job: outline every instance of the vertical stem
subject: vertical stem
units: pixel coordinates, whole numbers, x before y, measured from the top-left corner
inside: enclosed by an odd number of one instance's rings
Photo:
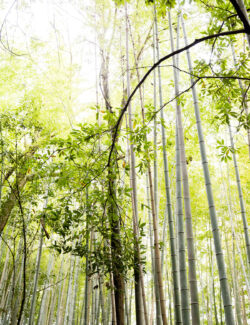
[[[155,258],[153,246],[154,246],[153,240],[152,227],[152,220],[150,210],[148,209],[148,213],[149,231],[150,239],[151,257],[152,275],[152,283],[154,283],[155,298],[156,308],[156,319],[157,325],[161,325],[161,315],[159,295],[159,288],[156,274],[155,267]],[[148,174],[146,177],[146,184],[147,200],[147,204],[149,208],[150,205],[149,185],[148,183]]]
[[[233,160],[235,172],[237,187],[240,205],[241,211],[241,215],[243,224],[245,240],[246,247],[247,253],[247,257],[249,269],[250,269],[250,242],[248,230],[248,225],[246,217],[246,212],[245,207],[242,190],[240,176],[235,151],[234,153],[235,148],[234,143],[231,126],[229,122],[228,128],[229,128],[230,141],[233,152]]]
[[[43,292],[41,301],[40,306],[40,310],[37,324],[40,325],[42,325],[46,323],[48,312],[47,314],[47,309],[46,307],[47,303],[48,291],[46,287],[50,282],[50,274],[53,267],[54,260],[54,256],[55,255],[51,254],[48,261],[47,269],[46,278],[43,285]]]
[[[218,224],[214,202],[213,195],[207,158],[205,144],[201,122],[200,116],[200,112],[198,103],[198,99],[195,86],[192,88],[192,92],[194,104],[196,121],[197,128],[202,162],[204,176],[206,187],[207,197],[208,203],[213,236],[216,256],[220,280],[222,294],[224,306],[226,322],[227,325],[234,325],[235,323],[233,313],[232,305],[228,283],[224,258],[221,243]],[[192,74],[192,67],[191,58],[189,50],[186,51],[188,61],[189,71]],[[182,25],[184,36],[185,44],[188,45],[184,21],[181,14]],[[194,82],[191,76],[191,85]]]
[[[38,250],[37,255],[35,268],[35,272],[34,281],[32,298],[31,303],[29,321],[29,325],[33,325],[34,323],[35,309],[36,303],[37,287],[39,274],[41,259],[42,254],[43,238],[43,229],[41,226],[40,233],[40,237]],[[48,192],[46,197],[44,209],[45,208],[47,207],[48,200]]]
[[[133,230],[135,239],[134,258],[134,262],[135,266],[134,268],[135,290],[136,317],[136,324],[141,325],[143,322],[143,311],[141,291],[142,291],[141,280],[141,276],[139,268],[140,268],[140,255],[139,246],[138,239],[139,241],[138,234],[138,215],[137,192],[137,187],[135,166],[136,162],[135,163],[134,145],[130,141],[130,160],[131,164],[130,173],[130,181],[132,189],[132,200],[133,222]],[[130,78],[129,74],[130,70],[129,59],[128,25],[127,3],[125,1],[125,10],[126,32],[126,65],[127,87],[127,97],[131,96],[130,95]],[[132,119],[132,111],[131,104],[129,104],[128,108],[129,128],[132,133],[133,128]],[[145,314],[146,320],[147,324],[147,314]]]
[[[166,145],[166,140],[165,129],[162,123],[161,127],[162,135],[163,156],[164,168],[165,190],[166,191],[167,207],[168,218],[170,237],[171,263],[172,267],[172,273],[174,285],[174,295],[175,315],[175,319],[178,324],[182,323],[181,318],[180,300],[178,279],[178,275],[176,258],[175,236],[174,232],[172,211],[171,204],[170,186],[169,179],[168,162],[167,158]],[[160,54],[159,54],[158,31],[156,8],[154,4],[155,34],[156,32],[156,48],[157,60],[159,60]],[[158,79],[160,108],[163,106],[162,92],[161,79],[161,73],[160,66],[158,66]],[[164,120],[164,116],[163,109],[161,109],[161,119]]]
[[[102,324],[105,325],[106,325],[106,313],[104,301],[103,292],[102,280],[102,276],[100,274],[99,279],[99,287],[100,295],[99,293],[100,297],[101,306],[102,314]]]
[[[56,297],[57,299],[57,303],[58,307],[56,308],[59,308],[60,304],[61,293],[62,283],[63,282],[61,278],[61,277],[63,273],[63,268],[64,258],[62,258],[60,265],[60,267],[56,282],[60,281],[59,283],[59,287],[56,286],[55,290],[54,288],[53,299],[52,297],[53,301],[52,308],[51,308],[49,320],[49,324],[52,324],[54,321],[54,313],[56,302]],[[57,325],[57,319],[55,324]],[[58,297],[57,295],[58,293]]]
[[[89,294],[88,296],[89,288],[89,261],[88,257],[89,251],[89,213],[88,192],[88,188],[86,188],[86,235],[86,250],[85,267],[85,280],[84,299],[84,316],[83,325],[87,325],[88,323],[88,319],[89,301]]]
[[[177,221],[178,229],[178,235],[179,257],[179,272],[180,280],[181,302],[182,318],[183,324],[188,325],[190,324],[190,318],[189,297],[189,293],[187,280],[186,259],[185,239],[183,219],[182,193],[181,182],[181,177],[180,154],[178,134],[177,122],[176,125],[176,193],[177,209],[177,213],[178,223]]]

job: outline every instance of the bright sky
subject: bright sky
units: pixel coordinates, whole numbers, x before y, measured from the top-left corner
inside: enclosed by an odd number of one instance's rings
[[[83,105],[95,103],[96,97],[96,86],[95,39],[96,38],[94,30],[89,24],[94,21],[94,15],[90,16],[92,11],[94,14],[94,1],[88,0],[79,1],[74,7],[75,0],[42,0],[38,1],[34,0],[16,0],[12,1],[6,0],[0,11],[0,22],[2,25],[2,35],[8,39],[10,49],[18,48],[23,53],[30,53],[32,58],[35,62],[39,73],[44,74],[45,80],[49,80],[49,76],[45,74],[44,56],[34,56],[30,47],[32,40],[45,42],[48,49],[56,53],[59,48],[62,55],[67,59],[68,63],[72,60],[72,64],[76,64],[81,67],[78,73],[80,82],[79,87],[81,91],[77,98],[77,102]],[[80,121],[89,118],[89,114],[93,114],[93,110],[82,110],[79,114],[79,108],[75,120]],[[165,53],[164,47],[166,43],[161,43],[161,54]],[[206,56],[206,51],[200,51],[194,54]],[[200,19],[196,14],[192,21]],[[79,12],[79,2],[83,6]],[[25,8],[24,2],[29,3]],[[98,70],[99,74],[99,63],[97,60]],[[115,69],[113,62],[111,69]],[[204,19],[209,17],[202,17],[204,24]],[[189,5],[185,5],[187,10]],[[186,21],[189,25],[190,20]],[[195,30],[198,34],[201,32]],[[98,56],[98,47],[97,49],[97,58]]]
[[[72,64],[76,64],[80,67],[79,74],[81,94],[78,95],[77,101],[83,104],[91,103],[95,102],[95,85],[96,81],[95,72],[95,34],[93,28],[90,27],[89,23],[91,7],[90,6],[93,1],[87,0],[82,1],[82,9],[80,12],[74,5],[74,1],[67,1],[45,0],[43,1],[30,1],[25,9],[24,1],[6,1],[0,11],[0,21],[2,28],[2,33],[4,39],[8,39],[8,45],[11,50],[18,48],[20,52],[25,54],[29,53],[36,64],[38,71],[44,74],[44,64],[42,56],[38,57],[33,55],[30,45],[34,41],[46,42],[46,47],[52,51],[56,51],[60,48],[61,53],[69,63],[72,59]],[[84,118],[87,111],[85,110],[80,116],[76,117],[78,120]],[[49,76],[45,75],[45,79],[49,79]]]

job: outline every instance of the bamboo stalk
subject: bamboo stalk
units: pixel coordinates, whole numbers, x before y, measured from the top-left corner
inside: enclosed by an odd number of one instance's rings
[[[192,91],[195,113],[201,156],[204,176],[206,187],[207,197],[212,228],[214,243],[219,274],[222,294],[224,306],[226,322],[227,325],[234,325],[235,323],[233,313],[232,305],[228,283],[224,258],[222,249],[220,236],[218,224],[214,202],[212,189],[209,170],[208,166],[208,162],[206,154],[206,150],[202,127],[199,108],[198,99],[195,86],[193,86]],[[189,69],[189,72],[192,73],[192,65],[191,58],[189,50],[186,51]],[[181,13],[181,18],[185,44],[188,44],[184,21]],[[191,84],[193,85],[194,81],[191,75]]]

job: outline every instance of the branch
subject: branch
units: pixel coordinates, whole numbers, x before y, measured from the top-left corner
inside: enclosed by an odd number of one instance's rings
[[[163,108],[175,100],[182,95],[187,92],[195,86],[197,82],[198,83],[201,79],[202,78],[197,78],[192,84],[192,85],[183,91],[181,92],[170,100],[162,105],[158,110],[154,111],[154,112],[150,120],[148,121],[150,122],[152,121],[156,114],[160,112]]]
[[[213,76],[207,75],[209,76],[203,75],[205,76],[200,76],[185,70],[181,69],[178,67],[174,65],[165,65],[167,66],[171,66],[178,70],[179,71],[189,75],[198,79],[234,79],[239,80],[250,81],[250,77],[243,77],[232,75],[224,76],[214,75],[216,76],[211,75]]]
[[[246,33],[246,29],[240,29],[238,30],[232,31],[228,31],[216,34],[206,36],[199,39],[195,39],[192,43],[186,46],[174,51],[167,55],[163,57],[152,66],[146,73],[141,80],[134,89],[128,99],[120,114],[120,115],[114,128],[113,142],[112,143],[107,166],[109,167],[110,165],[112,154],[115,144],[120,124],[125,113],[129,105],[129,104],[136,93],[137,91],[145,81],[154,69],[160,65],[161,63],[177,54],[181,53],[189,49],[198,44],[207,40],[223,36],[233,35],[242,33]]]

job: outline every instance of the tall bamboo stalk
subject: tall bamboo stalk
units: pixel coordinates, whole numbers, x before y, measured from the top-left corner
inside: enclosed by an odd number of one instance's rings
[[[156,272],[155,271],[155,258],[153,246],[154,246],[153,237],[152,217],[149,208],[148,211],[148,216],[149,230],[150,244],[151,260],[152,278],[152,282],[154,285],[156,313],[156,321],[157,325],[161,325],[161,315],[159,295],[159,289]],[[148,175],[146,175],[146,188],[147,198],[147,202],[148,208],[150,205],[150,196],[149,192]]]
[[[59,295],[61,297],[58,297],[58,303],[57,312],[56,325],[61,325],[63,324],[63,320],[65,312],[65,297],[67,293],[67,287],[68,271],[68,267],[66,271],[62,287],[61,292]]]
[[[56,316],[56,320],[55,325],[58,325],[59,324],[59,320],[61,308],[61,300],[66,280],[66,276],[65,275],[64,281],[60,283],[58,291],[57,308]],[[62,260],[59,275],[61,271],[61,274],[63,274],[63,268],[64,258],[62,258]]]
[[[153,186],[152,175],[149,160],[148,162],[148,171],[149,185],[150,197],[152,214],[153,222],[154,242],[155,252],[155,265],[159,290],[159,295],[161,310],[162,319],[163,325],[167,325],[169,323],[167,322],[166,309],[164,295],[161,268],[161,262],[159,245],[158,226],[158,221],[155,212],[155,208],[154,195]]]
[[[178,235],[179,257],[179,272],[180,282],[181,302],[182,318],[183,324],[188,325],[190,324],[190,316],[189,297],[189,293],[187,279],[186,260],[185,235],[184,233],[183,216],[182,195],[181,180],[180,154],[177,123],[176,124],[176,193],[177,209],[177,213],[178,223],[177,221],[178,229]]]
[[[155,210],[157,218],[158,218],[159,214],[158,191],[158,170],[157,143],[157,117],[155,114],[154,121],[154,167],[153,171],[154,175],[154,192],[155,206]],[[159,291],[158,281],[157,280],[155,271],[155,267],[152,263],[152,269],[154,276],[155,299],[156,307],[156,317],[157,325],[161,325],[161,312],[160,308]],[[155,69],[153,73],[154,91],[154,110],[156,113],[157,107],[157,84],[156,71]],[[153,30],[153,56],[154,64],[156,61],[156,40],[155,29],[155,25],[154,23]],[[153,262],[154,260],[154,253],[153,249],[151,253],[152,254]],[[148,192],[148,206],[150,206],[149,196]],[[153,245],[151,242],[151,247],[153,247]],[[149,216],[150,220],[151,220],[150,214]],[[163,257],[162,259],[162,264],[163,262]],[[151,227],[151,223],[150,221],[150,225]],[[148,178],[147,181],[148,183]],[[149,188],[148,191],[149,192]]]
[[[178,253],[179,261],[178,265],[179,267],[180,291],[181,295],[181,304],[182,320],[183,324],[188,325],[190,324],[190,317],[189,296],[189,292],[187,280],[186,256],[185,239],[184,227],[183,214],[182,191],[181,169],[180,150],[178,130],[177,112],[178,102],[176,102],[176,164],[176,209],[177,223],[178,245],[179,255]],[[179,40],[180,18],[178,14],[177,31],[177,50],[179,47]],[[178,69],[179,63],[179,56],[177,55],[175,64]],[[177,82],[179,78],[179,72],[176,68],[175,71]],[[178,81],[177,86],[176,93],[178,93]]]
[[[150,153],[146,152],[147,161],[147,165],[149,184],[150,200],[152,213],[153,225],[154,240],[155,254],[155,266],[157,277],[158,284],[159,288],[159,294],[161,310],[161,313],[163,325],[167,325],[167,321],[166,310],[164,295],[163,283],[162,279],[161,264],[160,252],[159,243],[159,238],[158,221],[155,209],[154,192],[153,185],[153,181],[150,163],[149,154]],[[142,114],[143,126],[145,122],[144,110],[144,107],[142,106]],[[146,137],[146,142],[147,140],[147,135]]]
[[[53,291],[52,300],[52,304],[48,320],[48,323],[51,324],[54,322],[55,315],[56,299],[59,307],[60,301],[61,291],[62,281],[61,277],[63,273],[63,271],[64,257],[63,257],[60,264],[60,267],[57,278],[56,279],[56,285]]]
[[[152,216],[153,225],[154,241],[154,248],[155,266],[156,280],[158,284],[159,292],[159,296],[161,311],[161,313],[163,325],[167,325],[168,324],[167,319],[165,302],[162,276],[161,267],[161,259],[159,245],[158,223],[157,214],[156,216],[155,207],[154,195],[153,182],[149,156],[147,151],[146,153],[147,161],[147,168],[149,185],[150,201]],[[145,121],[144,112],[144,108],[142,111],[143,126]],[[146,136],[146,140],[147,142],[147,138]]]
[[[196,265],[195,251],[194,247],[193,230],[190,198],[188,173],[187,169],[185,147],[184,136],[184,132],[182,124],[181,107],[178,101],[176,99],[176,108],[177,120],[178,136],[180,151],[180,157],[182,176],[183,191],[186,223],[187,253],[188,251],[189,278],[189,282],[191,298],[191,302],[192,324],[195,325],[200,324],[199,299],[198,293]],[[168,12],[169,27],[171,44],[171,51],[174,51],[174,45],[172,27],[171,16],[170,9]],[[175,91],[175,95],[178,96],[179,94],[179,80],[177,71],[178,67],[177,65],[177,69],[173,68],[174,75]],[[175,57],[172,57],[173,66],[176,67],[176,61]]]
[[[46,324],[46,322],[48,315],[48,311],[47,313],[48,307],[47,309],[48,297],[49,291],[47,287],[49,285],[50,281],[50,275],[53,267],[54,261],[54,254],[52,253],[49,258],[48,261],[46,276],[46,280],[44,281],[44,285],[42,297],[40,305],[40,309],[37,325],[41,325]]]
[[[249,268],[250,270],[250,242],[248,229],[248,225],[246,217],[246,211],[243,196],[241,183],[238,165],[235,150],[234,140],[233,138],[232,129],[230,124],[229,122],[228,129],[229,129],[230,143],[233,150],[233,154],[232,152],[236,179],[238,193],[241,211],[241,215],[242,219],[246,246],[248,263]]]
[[[42,226],[40,229],[40,236],[38,249],[37,254],[35,269],[34,282],[33,287],[33,291],[31,303],[29,319],[29,325],[33,325],[34,324],[34,320],[36,303],[37,288],[38,282],[39,273],[41,260],[42,253],[43,241],[44,232]],[[46,209],[48,202],[48,187],[47,190],[46,197],[44,205],[44,209]]]
[[[68,325],[72,324],[72,317],[73,315],[71,314],[72,296],[73,279],[74,267],[75,262],[74,257],[75,256],[71,255],[70,260],[70,270],[69,277],[67,294],[66,299],[66,307],[64,321],[64,325]]]
[[[206,187],[207,197],[212,228],[216,257],[220,280],[222,294],[224,306],[226,322],[227,325],[234,325],[235,323],[233,313],[232,305],[228,283],[224,258],[221,243],[218,224],[214,202],[212,189],[209,170],[208,166],[208,162],[206,154],[205,140],[204,139],[200,116],[200,112],[198,102],[198,98],[194,84],[193,86],[194,81],[192,76],[191,77],[192,93],[193,97],[195,113],[200,149],[201,156],[204,176]],[[192,64],[190,53],[188,49],[186,52],[187,56],[189,71],[192,75]],[[184,20],[181,13],[181,18],[184,37],[185,44],[188,44]]]
[[[135,166],[136,162],[135,163],[134,145],[130,141],[130,161],[131,165],[130,172],[130,179],[132,190],[132,200],[133,222],[133,230],[135,239],[134,260],[135,266],[134,270],[135,286],[135,293],[136,315],[136,323],[139,325],[143,324],[143,320],[142,291],[142,280],[139,268],[140,268],[140,254],[138,240],[138,214],[137,191],[137,187]],[[127,97],[131,96],[130,95],[130,78],[129,71],[130,73],[129,56],[129,48],[128,35],[129,31],[128,24],[127,3],[125,1],[125,10],[126,32],[126,61],[127,93]],[[130,103],[128,107],[128,112],[129,128],[132,133],[133,128],[132,119],[132,108]],[[147,314],[145,314],[146,320],[147,323]]]
[[[243,261],[241,250],[239,244],[239,239],[237,236],[234,225],[233,219],[232,202],[230,186],[230,181],[228,165],[227,166],[227,173],[228,191],[227,189],[224,180],[223,183],[223,192],[225,193],[227,204],[228,212],[230,219],[231,228],[232,236],[233,238],[234,236],[235,240],[237,251],[240,261],[243,275],[244,275],[247,291],[249,300],[250,302],[250,291],[249,280],[247,276],[247,272]],[[222,169],[220,164],[220,168],[222,177],[223,179]]]
[[[170,236],[171,263],[172,269],[172,274],[174,285],[174,295],[175,315],[175,319],[178,325],[182,323],[181,319],[180,296],[179,291],[178,274],[176,257],[175,236],[171,204],[170,185],[169,179],[168,162],[166,148],[166,138],[164,124],[161,125],[162,139],[163,153],[164,171],[165,189],[166,195],[168,220]],[[158,31],[157,17],[155,4],[154,7],[155,32],[156,38],[156,55],[158,61],[160,56],[159,52]],[[163,105],[162,93],[161,78],[161,73],[160,66],[158,66],[158,76],[159,98],[159,103],[161,108]],[[161,119],[164,120],[164,116],[163,109],[161,109]]]

